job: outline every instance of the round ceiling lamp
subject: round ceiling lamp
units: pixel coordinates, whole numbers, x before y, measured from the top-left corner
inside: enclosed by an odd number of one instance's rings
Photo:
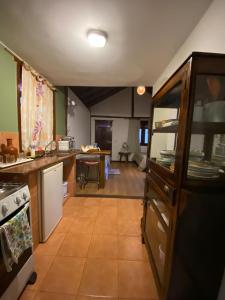
[[[137,89],[137,94],[139,95],[143,95],[144,94],[146,89],[145,90],[145,86],[138,86]]]
[[[101,48],[105,46],[107,39],[107,33],[103,31],[99,30],[89,30],[87,34],[87,36],[89,43],[92,47],[96,47]]]

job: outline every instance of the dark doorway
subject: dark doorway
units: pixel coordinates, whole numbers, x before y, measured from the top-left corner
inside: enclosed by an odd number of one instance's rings
[[[112,150],[112,121],[104,120],[95,120],[95,142],[97,143],[101,150]]]

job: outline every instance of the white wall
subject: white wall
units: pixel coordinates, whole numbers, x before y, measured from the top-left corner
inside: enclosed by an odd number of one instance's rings
[[[151,153],[151,157],[157,158],[161,157],[160,152],[162,150],[173,150],[174,148],[175,138],[175,134],[173,133],[156,133],[152,136]],[[177,110],[175,109],[161,108],[157,108],[154,110],[153,123],[153,128],[155,128],[155,122],[165,120],[172,119],[176,119],[177,114]]]
[[[129,119],[119,118],[98,118],[92,117],[91,120],[91,143],[95,143],[95,120],[109,120],[113,121],[112,128],[112,160],[119,160],[119,156],[118,153],[120,150],[124,142],[127,142],[128,138],[129,123]]]
[[[153,89],[153,93],[154,95],[162,85],[193,51],[210,52],[221,53],[225,53],[225,32],[224,34],[225,26],[225,0],[214,0],[195,28],[175,55],[169,64],[154,84]]]
[[[73,136],[75,137],[76,147],[76,148],[80,148],[81,143],[82,144],[90,144],[90,112],[86,106],[79,99],[73,92],[69,87],[68,92],[68,98],[75,101],[76,105],[73,111],[72,112],[69,106],[68,108],[67,121],[67,125],[68,135]]]

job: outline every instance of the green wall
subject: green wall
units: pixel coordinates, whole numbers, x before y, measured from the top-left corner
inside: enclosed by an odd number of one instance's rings
[[[14,132],[18,131],[17,105],[17,64],[14,60],[13,56],[11,55],[0,45],[0,131],[14,131]]]
[[[17,100],[17,64],[14,60],[13,56],[10,54],[0,45],[0,131],[8,131],[17,132],[18,130]],[[63,87],[58,87],[55,94],[55,99],[56,123],[56,134],[61,135],[66,135],[65,114],[66,114],[65,97],[66,89]]]
[[[59,135],[65,135],[66,133],[66,128],[65,119],[66,109],[65,100],[66,102],[65,95],[66,91],[64,87],[59,87],[56,89],[55,96],[55,104],[56,122],[56,134]]]

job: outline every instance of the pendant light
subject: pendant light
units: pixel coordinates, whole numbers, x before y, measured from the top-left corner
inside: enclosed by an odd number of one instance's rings
[[[145,90],[145,86],[138,86],[137,89],[137,94],[139,95],[143,95],[144,94],[146,89]]]

